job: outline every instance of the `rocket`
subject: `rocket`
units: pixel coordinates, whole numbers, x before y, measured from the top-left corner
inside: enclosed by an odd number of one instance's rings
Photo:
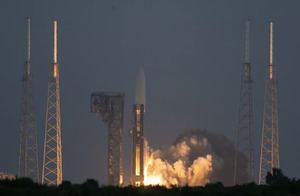
[[[145,107],[146,98],[145,97],[145,85],[146,85],[144,69],[141,67],[138,74],[136,81],[136,87],[135,104],[145,105],[143,106]]]
[[[132,150],[131,171],[131,184],[135,186],[139,186],[144,184],[144,125],[145,103],[145,74],[143,68],[140,68],[136,81],[136,89],[135,102],[133,105],[133,114],[131,134],[132,134]]]

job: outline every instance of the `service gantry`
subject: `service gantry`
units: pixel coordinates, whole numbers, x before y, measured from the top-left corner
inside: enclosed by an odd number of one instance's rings
[[[119,186],[123,185],[122,159],[122,135],[123,131],[124,111],[124,107],[125,95],[124,93],[106,92],[96,92],[91,94],[91,112],[95,113],[101,117],[108,127],[108,185]]]

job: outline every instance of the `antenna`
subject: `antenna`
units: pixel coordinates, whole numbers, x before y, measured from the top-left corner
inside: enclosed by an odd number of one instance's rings
[[[30,17],[27,17],[27,61],[29,62],[31,58],[31,34],[30,36],[31,32],[31,28],[30,30],[31,22]]]
[[[248,19],[245,24],[245,56],[244,63],[250,63],[250,20]]]
[[[269,72],[270,76],[270,79],[274,78],[273,77],[273,69],[274,71],[273,66],[273,22],[270,22],[270,74]]]
[[[54,62],[52,63],[57,64],[57,20],[54,20],[53,24],[54,26],[54,46],[53,50],[54,48],[53,53],[53,60]]]
[[[270,22],[270,65],[273,65],[273,22]]]

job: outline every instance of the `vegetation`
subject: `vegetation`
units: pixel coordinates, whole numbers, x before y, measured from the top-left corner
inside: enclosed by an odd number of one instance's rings
[[[264,196],[289,195],[300,195],[300,180],[291,180],[284,176],[280,170],[276,169],[266,177],[267,185],[256,185],[255,183],[251,183],[242,185],[238,185],[230,187],[224,187],[222,183],[207,184],[205,187],[178,187],[174,186],[170,188],[159,186],[131,187],[133,186],[122,187],[106,186],[99,187],[97,181],[89,179],[84,183],[80,185],[74,185],[68,181],[64,181],[59,187],[52,186],[48,186],[34,183],[31,179],[25,178],[21,178],[14,180],[4,180],[0,181],[0,195],[6,195],[13,196],[17,195],[24,196],[28,195],[37,196],[43,195],[44,196],[79,196],[83,195],[92,196],[96,195],[103,196],[112,196],[116,195],[129,196],[152,196],[150,195],[161,196],[193,195],[214,196],[218,195],[225,196],[237,196],[241,195],[246,196],[258,195]]]

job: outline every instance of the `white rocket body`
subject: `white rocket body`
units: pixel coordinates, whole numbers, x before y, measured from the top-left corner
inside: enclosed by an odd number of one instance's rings
[[[141,67],[138,74],[136,81],[136,89],[135,104],[143,104],[145,109],[146,101],[146,80],[145,76],[144,69]]]
[[[144,124],[145,102],[145,74],[143,68],[140,68],[137,78],[136,83],[136,91],[135,102],[133,105],[133,110],[132,133],[132,163],[131,168],[132,166],[131,175],[131,184],[135,186],[138,186],[143,185],[144,181],[144,138],[143,134],[144,130]]]

